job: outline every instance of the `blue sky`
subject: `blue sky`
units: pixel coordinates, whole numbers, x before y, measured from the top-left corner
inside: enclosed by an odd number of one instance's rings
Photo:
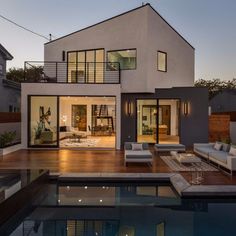
[[[204,78],[204,79],[219,78],[226,80],[236,78],[236,0],[154,0],[148,2],[178,31],[196,48],[195,67],[195,79]],[[0,14],[11,19],[24,26],[46,36],[51,33],[57,37],[59,37],[111,17],[141,5],[143,1],[135,0],[50,0],[0,0]],[[12,61],[8,63],[8,67],[23,67],[25,60],[43,60],[43,45],[46,41],[0,19],[0,43],[6,47],[14,57]]]

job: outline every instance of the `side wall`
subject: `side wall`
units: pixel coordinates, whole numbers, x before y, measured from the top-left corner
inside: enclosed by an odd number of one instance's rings
[[[22,124],[22,133],[21,137],[23,149],[28,147],[28,95],[43,95],[70,96],[115,96],[116,98],[116,139],[116,148],[120,150],[120,142],[121,138],[120,133],[121,133],[120,129],[120,102],[121,98],[120,93],[120,85],[112,85],[80,84],[49,84],[23,83],[22,86],[22,96],[21,103],[22,103],[21,110],[22,118],[21,116]]]
[[[203,88],[196,88],[193,87],[189,88],[183,88],[161,89],[156,89],[156,92],[153,94],[122,94],[121,99],[121,128],[121,146],[127,141],[136,141],[136,118],[137,120],[136,111],[136,100],[139,99],[155,98],[158,99],[180,99],[181,103],[180,122],[180,142],[187,146],[191,146],[195,143],[200,142],[208,142],[208,93],[207,89]],[[130,117],[126,113],[126,105],[129,100],[134,108]],[[189,113],[186,117],[183,113],[183,102],[188,102],[189,106]]]

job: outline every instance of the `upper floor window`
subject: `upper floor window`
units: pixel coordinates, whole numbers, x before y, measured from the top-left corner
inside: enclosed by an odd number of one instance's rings
[[[0,64],[0,75],[3,75],[3,66],[4,65]]]
[[[118,50],[108,51],[107,54],[107,61],[112,63],[115,62],[119,62],[120,64],[120,69],[123,70],[135,70],[136,68],[136,62],[137,56],[136,49],[128,49],[124,50]]]
[[[165,72],[167,72],[167,54],[166,52],[158,51],[157,54],[157,67],[158,71]]]

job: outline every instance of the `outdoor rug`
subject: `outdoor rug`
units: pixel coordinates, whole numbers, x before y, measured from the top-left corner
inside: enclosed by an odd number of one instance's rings
[[[192,171],[200,171],[200,167],[196,167],[196,168],[191,167],[191,165],[185,165],[178,162],[174,157],[170,156],[160,156],[161,159],[170,167],[172,171],[180,171],[178,172],[185,171],[187,172]],[[219,171],[216,168],[203,161],[202,162],[201,167],[201,171]]]
[[[76,142],[72,140],[69,139],[65,139],[60,141],[60,146],[63,147],[96,147],[98,142],[101,140],[99,139],[92,139],[86,138],[88,139],[81,139],[80,142]]]

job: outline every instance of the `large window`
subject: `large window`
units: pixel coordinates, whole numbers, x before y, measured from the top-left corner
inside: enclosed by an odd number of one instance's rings
[[[167,72],[167,54],[166,52],[158,51],[157,54],[157,67],[158,71]]]
[[[119,62],[120,64],[120,69],[123,70],[132,70],[136,69],[136,49],[129,49],[125,50],[120,50],[108,51],[107,54],[107,61],[112,63],[115,62]]]
[[[68,82],[77,83],[103,83],[104,81],[104,49],[95,49],[93,50],[88,50],[69,52],[68,53],[67,59],[68,63]]]
[[[29,146],[54,146],[54,147],[58,145],[58,138],[57,134],[58,124],[58,107],[57,109],[58,98],[55,96],[31,96],[30,99],[30,103],[29,110],[30,114],[29,127]]]

